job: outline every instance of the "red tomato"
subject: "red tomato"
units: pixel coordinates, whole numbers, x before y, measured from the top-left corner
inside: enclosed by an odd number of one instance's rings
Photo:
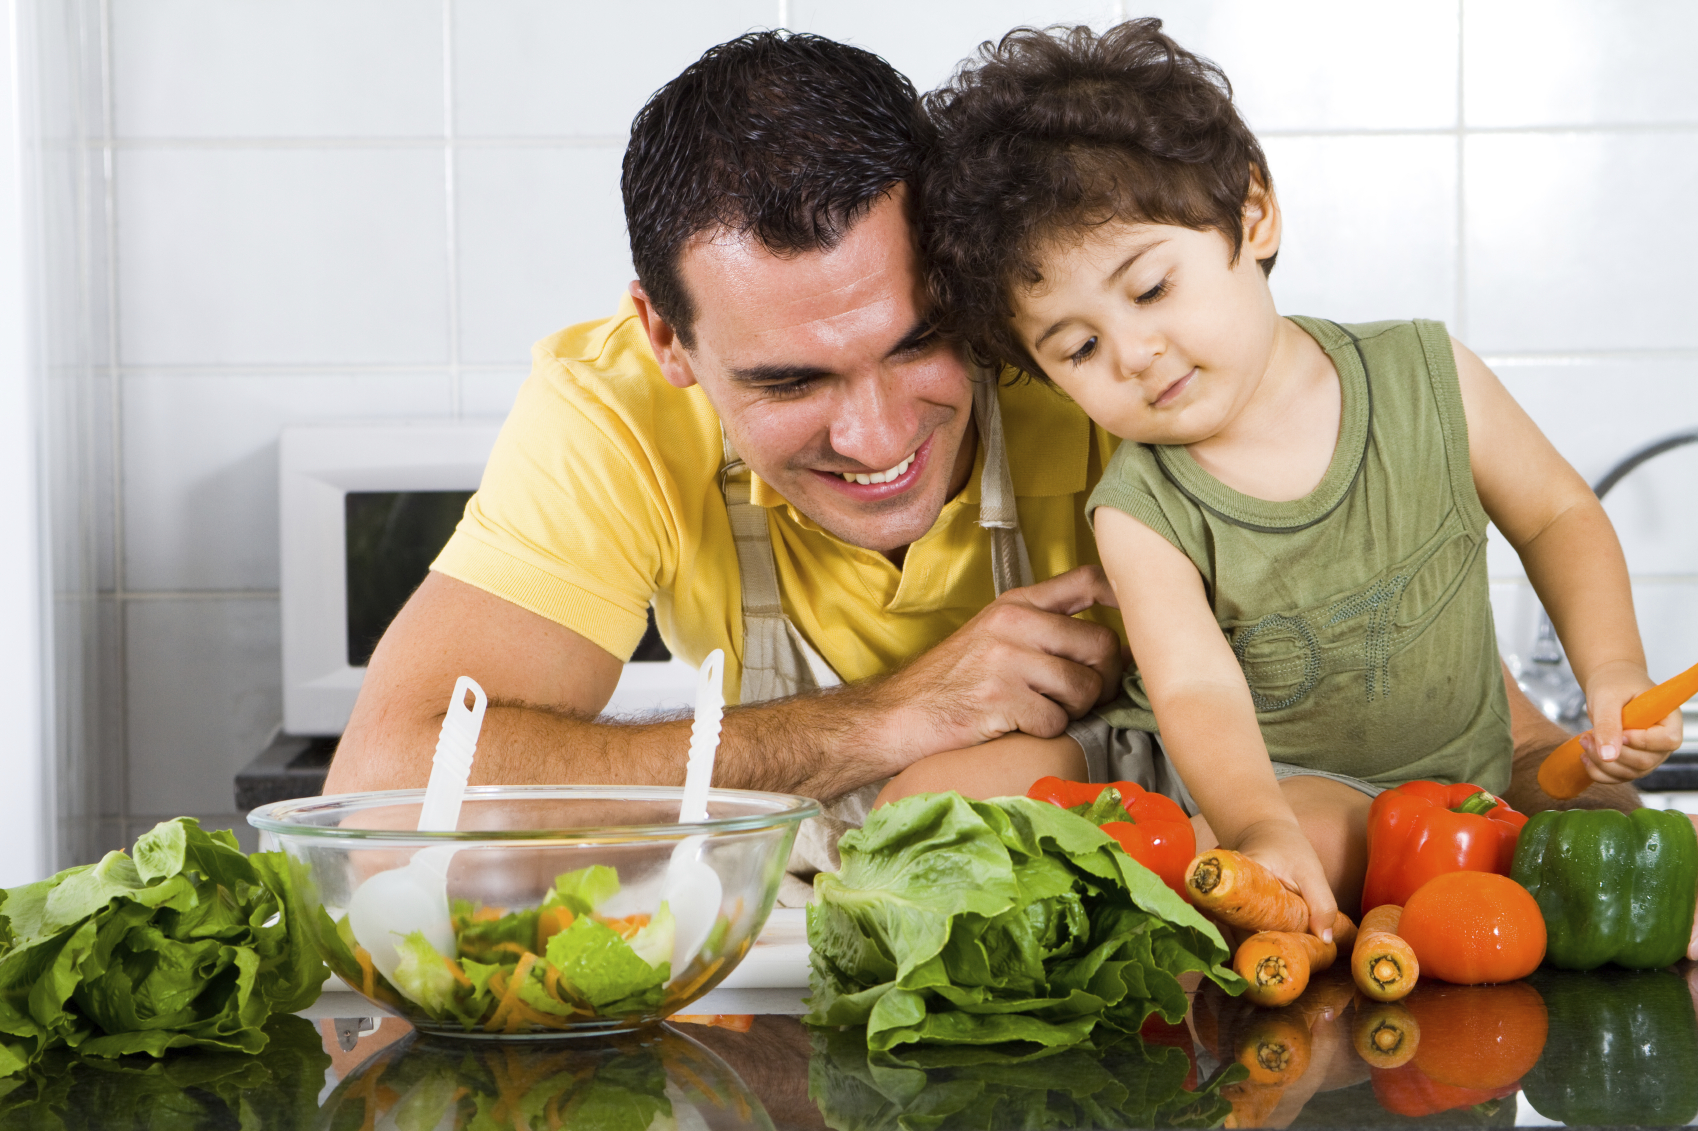
[[[1423,974],[1463,985],[1512,981],[1533,972],[1542,960],[1546,949],[1546,929],[1542,915],[1531,894],[1510,878],[1492,873],[1463,871],[1438,875],[1418,889],[1405,906],[1397,931],[1414,950]]]

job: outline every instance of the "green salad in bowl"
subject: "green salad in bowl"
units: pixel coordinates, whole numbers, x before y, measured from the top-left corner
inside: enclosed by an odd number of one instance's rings
[[[479,787],[468,790],[457,833],[421,833],[407,828],[416,821],[422,790],[285,801],[255,810],[249,820],[288,855],[301,917],[320,957],[353,989],[428,1032],[469,1037],[540,1037],[614,1033],[639,1029],[680,1010],[722,980],[743,958],[770,912],[798,824],[819,810],[807,798],[714,789],[706,822],[676,824],[679,790],[659,787]],[[694,939],[681,943],[679,918],[663,895],[674,848],[688,840],[719,879],[723,897]],[[361,886],[398,868],[435,875],[408,865],[432,852],[441,874],[391,912],[351,913]]]

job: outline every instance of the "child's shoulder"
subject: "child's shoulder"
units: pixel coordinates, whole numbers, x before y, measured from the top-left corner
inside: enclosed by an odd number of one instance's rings
[[[1443,322],[1429,319],[1401,319],[1354,323],[1343,323],[1331,319],[1291,314],[1290,318],[1325,346],[1334,341],[1345,345],[1352,339],[1363,342],[1378,340],[1406,340],[1413,343],[1423,335],[1442,334],[1448,336]]]

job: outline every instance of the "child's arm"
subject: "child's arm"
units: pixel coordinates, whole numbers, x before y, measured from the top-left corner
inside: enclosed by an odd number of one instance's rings
[[[1599,500],[1579,474],[1563,459],[1484,363],[1461,343],[1453,341],[1467,425],[1474,483],[1487,514],[1516,550],[1554,625],[1585,694],[1593,724],[1594,748],[1585,761],[1588,774],[1597,782],[1624,782],[1643,776],[1662,762],[1682,741],[1679,711],[1654,728],[1622,732],[1621,708],[1636,694],[1651,687],[1635,617],[1625,559],[1612,526]]]
[[[1164,747],[1221,844],[1253,856],[1301,894],[1309,905],[1313,932],[1330,931],[1337,907],[1321,864],[1276,781],[1244,676],[1209,606],[1200,575],[1192,563],[1167,540],[1123,512],[1102,506],[1094,512],[1096,539],[1109,581],[1115,592],[1139,672],[1159,723]]]
[[[888,781],[875,800],[876,807],[914,794],[954,790],[975,799],[1024,794],[1041,777],[1054,776],[1070,781],[1086,781],[1088,770],[1083,751],[1075,740],[1065,735],[1047,739],[1015,731],[973,747],[937,753],[918,760]]]

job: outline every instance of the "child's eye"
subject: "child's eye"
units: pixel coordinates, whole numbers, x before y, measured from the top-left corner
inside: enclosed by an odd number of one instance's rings
[[[1090,358],[1095,352],[1098,340],[1095,336],[1085,342],[1079,349],[1069,356],[1068,361],[1075,366],[1082,364]]]
[[[1136,297],[1134,301],[1140,305],[1152,303],[1162,297],[1168,289],[1169,280],[1164,278],[1153,287]]]

